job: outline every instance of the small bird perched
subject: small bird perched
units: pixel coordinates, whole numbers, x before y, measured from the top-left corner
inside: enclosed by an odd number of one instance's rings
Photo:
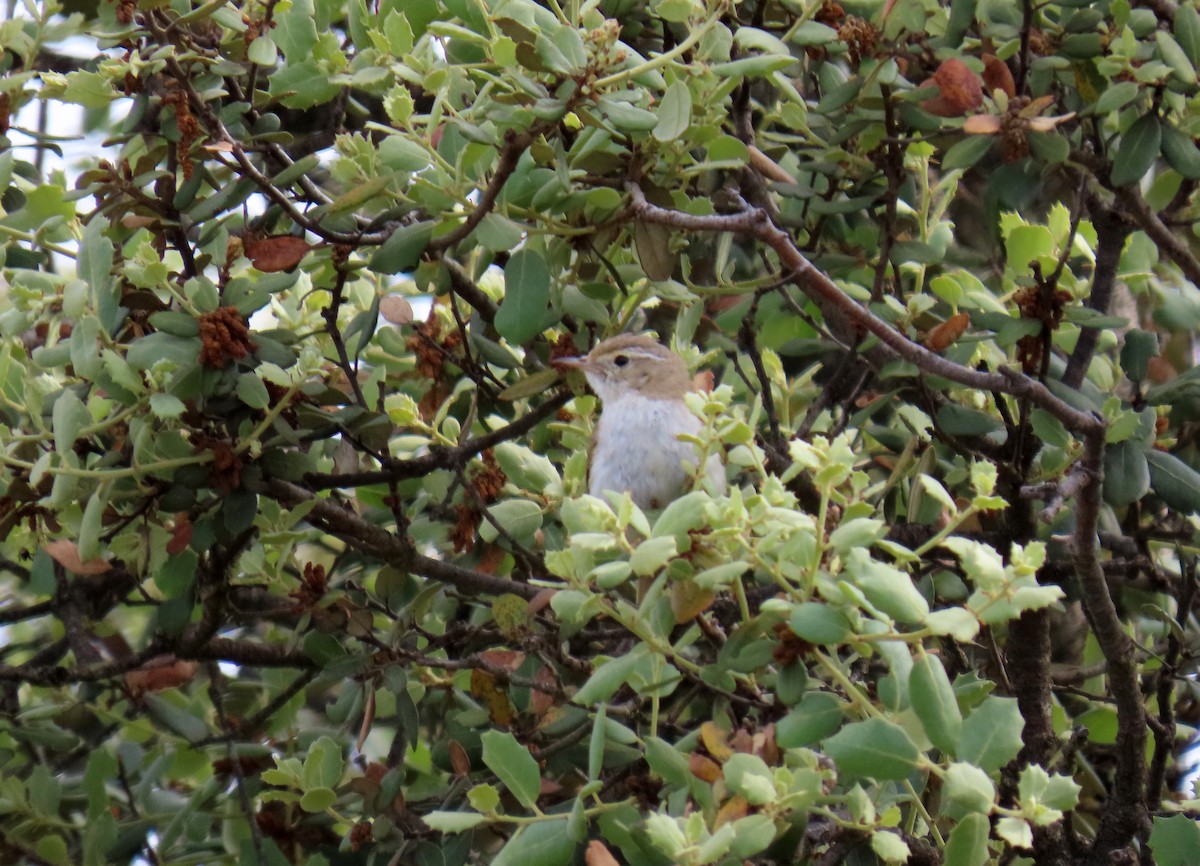
[[[555,366],[581,370],[603,404],[601,415],[594,431],[589,466],[589,493],[601,497],[604,491],[629,492],[634,503],[643,509],[664,507],[688,488],[699,458],[692,444],[679,439],[680,434],[697,435],[703,422],[688,409],[683,396],[695,388],[684,361],[677,355],[645,335],[623,334],[601,341],[586,356],[556,359]],[[703,471],[718,493],[725,493],[726,483],[722,462],[718,454],[709,455]]]

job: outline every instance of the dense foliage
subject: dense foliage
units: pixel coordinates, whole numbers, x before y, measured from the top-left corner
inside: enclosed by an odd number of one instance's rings
[[[776,863],[1192,863],[1200,841],[1193,805],[1169,795],[1174,749],[1187,735],[1200,499],[1197,192],[1200,175],[1200,17],[1192,1],[1001,0],[212,0],[48,0],[0,24],[0,375],[0,863],[306,863],[533,866]],[[695,447],[726,456],[730,494],[693,490],[656,513],[584,495],[595,398],[551,364],[619,331],[654,331],[712,380],[688,399],[707,424]],[[81,106],[103,144],[79,174],[45,168],[62,106]],[[70,36],[103,50],[81,61],[61,47]],[[41,101],[41,129],[18,126],[18,111]]]

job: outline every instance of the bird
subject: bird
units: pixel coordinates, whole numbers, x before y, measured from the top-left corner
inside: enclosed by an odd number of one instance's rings
[[[602,498],[605,492],[628,493],[641,510],[663,508],[690,488],[700,458],[692,442],[679,440],[681,435],[698,435],[704,424],[686,405],[684,395],[695,388],[684,359],[648,336],[640,334],[622,334],[601,341],[586,356],[557,358],[554,366],[582,371],[603,407],[593,433],[589,464],[589,494]],[[703,470],[713,492],[723,494],[727,487],[721,455],[709,454]]]

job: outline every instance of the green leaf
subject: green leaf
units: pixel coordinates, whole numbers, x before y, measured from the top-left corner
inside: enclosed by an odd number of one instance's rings
[[[655,574],[678,554],[675,536],[668,535],[648,539],[640,543],[630,558],[629,563],[635,573],[641,576],[651,576]]]
[[[371,258],[368,268],[376,273],[383,274],[395,274],[412,269],[420,260],[421,256],[430,242],[434,223],[430,221],[423,221],[400,227],[392,233]]]
[[[1129,439],[1107,447],[1104,456],[1104,472],[1103,495],[1106,502],[1112,506],[1123,507],[1137,501],[1149,491],[1151,482],[1151,476],[1145,447]]]
[[[196,742],[207,736],[208,728],[203,719],[197,717],[191,709],[177,705],[161,695],[150,693],[142,697],[152,719],[161,724],[174,733],[191,742]]]
[[[736,753],[727,760],[722,768],[729,790],[744,797],[753,806],[762,806],[775,802],[778,798],[772,772],[763,759],[755,755],[743,753]]]
[[[1200,474],[1174,455],[1152,449],[1144,453],[1149,466],[1151,486],[1155,493],[1172,508],[1184,513],[1193,513],[1200,512]]]
[[[68,847],[63,837],[57,834],[45,834],[38,839],[35,846],[36,853],[46,863],[66,866],[70,861]]]
[[[1197,80],[1196,69],[1187,54],[1175,40],[1171,34],[1164,30],[1159,29],[1154,33],[1159,53],[1163,60],[1171,69],[1175,77],[1185,84],[1194,85]]]
[[[118,289],[113,272],[114,245],[105,234],[109,226],[108,220],[98,213],[87,223],[80,246],[78,265],[78,276],[88,284],[94,309],[104,328],[110,332],[118,325],[119,313]]]
[[[945,848],[945,866],[983,866],[989,859],[988,842],[990,827],[988,819],[985,815],[975,813],[967,816],[955,826],[951,832]]]
[[[1181,4],[1176,9],[1174,14],[1173,31],[1175,40],[1187,58],[1193,66],[1200,64],[1200,14],[1193,5]]]
[[[789,622],[792,631],[798,636],[814,644],[823,645],[836,645],[846,642],[852,637],[854,632],[848,619],[840,610],[829,605],[815,602],[806,602],[794,607]]]
[[[875,830],[871,836],[871,849],[886,863],[907,863],[911,855],[910,848],[896,832],[885,830]]]
[[[1162,126],[1161,152],[1167,164],[1185,178],[1192,180],[1200,179],[1200,152],[1191,136],[1182,131],[1167,121]]]
[[[294,109],[307,109],[331,100],[341,92],[341,86],[335,83],[327,71],[315,61],[304,61],[283,66],[270,77],[269,92],[285,106]]]
[[[1016,757],[1022,745],[1021,735],[1025,724],[1015,699],[990,696],[964,720],[962,735],[959,740],[958,758],[990,773],[998,769]]]
[[[489,730],[482,735],[482,757],[484,762],[524,807],[532,809],[538,798],[541,786],[541,774],[537,762],[526,747],[519,743],[511,733]]]
[[[496,314],[494,322],[497,331],[511,343],[515,345],[523,344],[539,333],[546,324],[551,279],[548,267],[540,252],[527,247],[513,254],[504,268],[505,284],[505,296]]]
[[[1061,448],[1068,448],[1072,441],[1071,435],[1060,421],[1044,409],[1034,408],[1030,414],[1030,423],[1034,433],[1040,441],[1046,444]]]
[[[520,827],[491,861],[490,866],[566,866],[575,855],[576,843],[567,829],[568,819],[564,817]]]
[[[1132,329],[1126,333],[1120,356],[1120,362],[1122,370],[1131,381],[1140,382],[1146,378],[1148,370],[1149,361],[1159,353],[1158,335],[1139,329]]]
[[[911,705],[931,742],[944,753],[952,756],[956,754],[963,723],[962,716],[951,684],[939,657],[923,652],[915,661],[909,676],[909,692]]]
[[[274,66],[278,57],[276,44],[269,36],[258,36],[247,49],[247,59],[252,63],[262,66]]]
[[[468,793],[468,800],[474,810],[486,813],[494,812],[500,805],[500,795],[498,790],[493,784],[481,784],[473,787]]]
[[[955,762],[948,767],[942,778],[941,807],[942,814],[957,818],[972,813],[989,814],[994,804],[996,792],[995,787],[988,775],[981,768],[965,763]]]
[[[961,642],[968,642],[974,639],[980,628],[979,620],[969,610],[959,607],[952,607],[931,612],[925,619],[925,626],[929,629],[931,634],[950,636]]]
[[[981,159],[990,149],[995,139],[988,135],[970,135],[957,142],[948,149],[942,158],[941,167],[943,171],[969,168]]]
[[[399,134],[394,134],[386,137],[379,143],[378,148],[380,160],[387,168],[399,172],[413,172],[428,168],[431,162],[431,156],[427,149],[406,136]]]
[[[656,281],[663,281],[671,279],[679,256],[670,248],[671,233],[669,228],[660,224],[637,221],[634,226],[635,247],[643,270],[650,279]]]
[[[488,513],[493,520],[519,543],[525,545],[532,544],[536,532],[541,528],[543,520],[542,507],[536,502],[525,499],[511,499],[496,503],[488,507]],[[491,521],[485,520],[480,524],[479,531],[481,539],[488,543],[496,542],[499,537],[499,531]]]
[[[846,573],[874,607],[896,621],[913,624],[923,622],[929,611],[928,603],[905,572],[872,558],[866,549],[860,547],[847,552],[845,565]]]
[[[1193,866],[1196,856],[1196,852],[1200,850],[1200,825],[1191,816],[1184,814],[1177,814],[1168,818],[1157,815],[1153,820],[1152,830],[1147,843],[1153,852],[1155,866]]]
[[[778,744],[784,748],[794,748],[806,746],[819,741],[834,732],[842,721],[845,705],[835,695],[825,692],[809,691],[800,701],[776,726],[776,736]]]
[[[981,436],[1002,430],[1004,425],[1000,420],[980,411],[954,403],[945,403],[939,408],[936,416],[939,427],[946,433],[956,436]]]
[[[269,393],[264,382],[257,374],[248,372],[240,375],[237,382],[236,390],[238,398],[246,405],[252,408],[261,410],[266,409],[270,401]]]
[[[865,721],[849,724],[825,742],[824,752],[837,763],[839,774],[879,781],[906,779],[921,763],[921,753],[905,731],[897,725],[881,718],[873,718]]]
[[[156,330],[166,334],[187,338],[199,336],[199,321],[193,316],[187,313],[176,311],[161,311],[153,314],[149,317],[149,323]]]
[[[690,90],[684,81],[676,81],[668,87],[657,109],[658,121],[652,132],[653,136],[660,141],[665,142],[673,140],[683,134],[690,124],[692,112],[692,98]]]
[[[653,129],[659,124],[659,117],[655,113],[614,98],[608,95],[602,95],[598,102],[599,107],[618,129],[629,132],[645,132]]]
[[[337,796],[332,789],[325,787],[317,787],[304,792],[299,802],[300,807],[306,812],[315,813],[323,812],[328,809],[336,802]]]
[[[56,452],[62,455],[72,452],[81,430],[92,423],[91,415],[84,404],[72,389],[67,389],[62,391],[54,402],[52,413],[52,420]]]
[[[345,763],[340,746],[330,737],[322,736],[310,747],[304,761],[302,783],[305,788],[333,788],[339,783],[345,769]]]
[[[1162,130],[1158,117],[1152,113],[1147,113],[1138,119],[1122,137],[1119,151],[1114,159],[1111,174],[1111,181],[1116,187],[1136,183],[1150,170],[1161,148]]]
[[[572,698],[573,702],[582,706],[589,707],[597,703],[607,701],[627,680],[629,675],[645,656],[645,652],[636,649],[625,655],[606,661],[595,669],[587,681]]]
[[[1096,101],[1093,107],[1094,113],[1101,115],[1113,112],[1123,107],[1134,100],[1138,96],[1140,89],[1137,82],[1125,81],[1116,83],[1106,89]]]
[[[433,830],[446,833],[457,833],[473,829],[483,823],[486,819],[485,815],[473,812],[463,811],[439,811],[431,812],[422,816],[422,820]]]

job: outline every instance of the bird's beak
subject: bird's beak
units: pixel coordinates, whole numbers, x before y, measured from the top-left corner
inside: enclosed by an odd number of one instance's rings
[[[550,363],[554,368],[568,370],[579,370],[583,371],[587,370],[590,366],[587,358],[582,356],[568,356],[555,359]]]

